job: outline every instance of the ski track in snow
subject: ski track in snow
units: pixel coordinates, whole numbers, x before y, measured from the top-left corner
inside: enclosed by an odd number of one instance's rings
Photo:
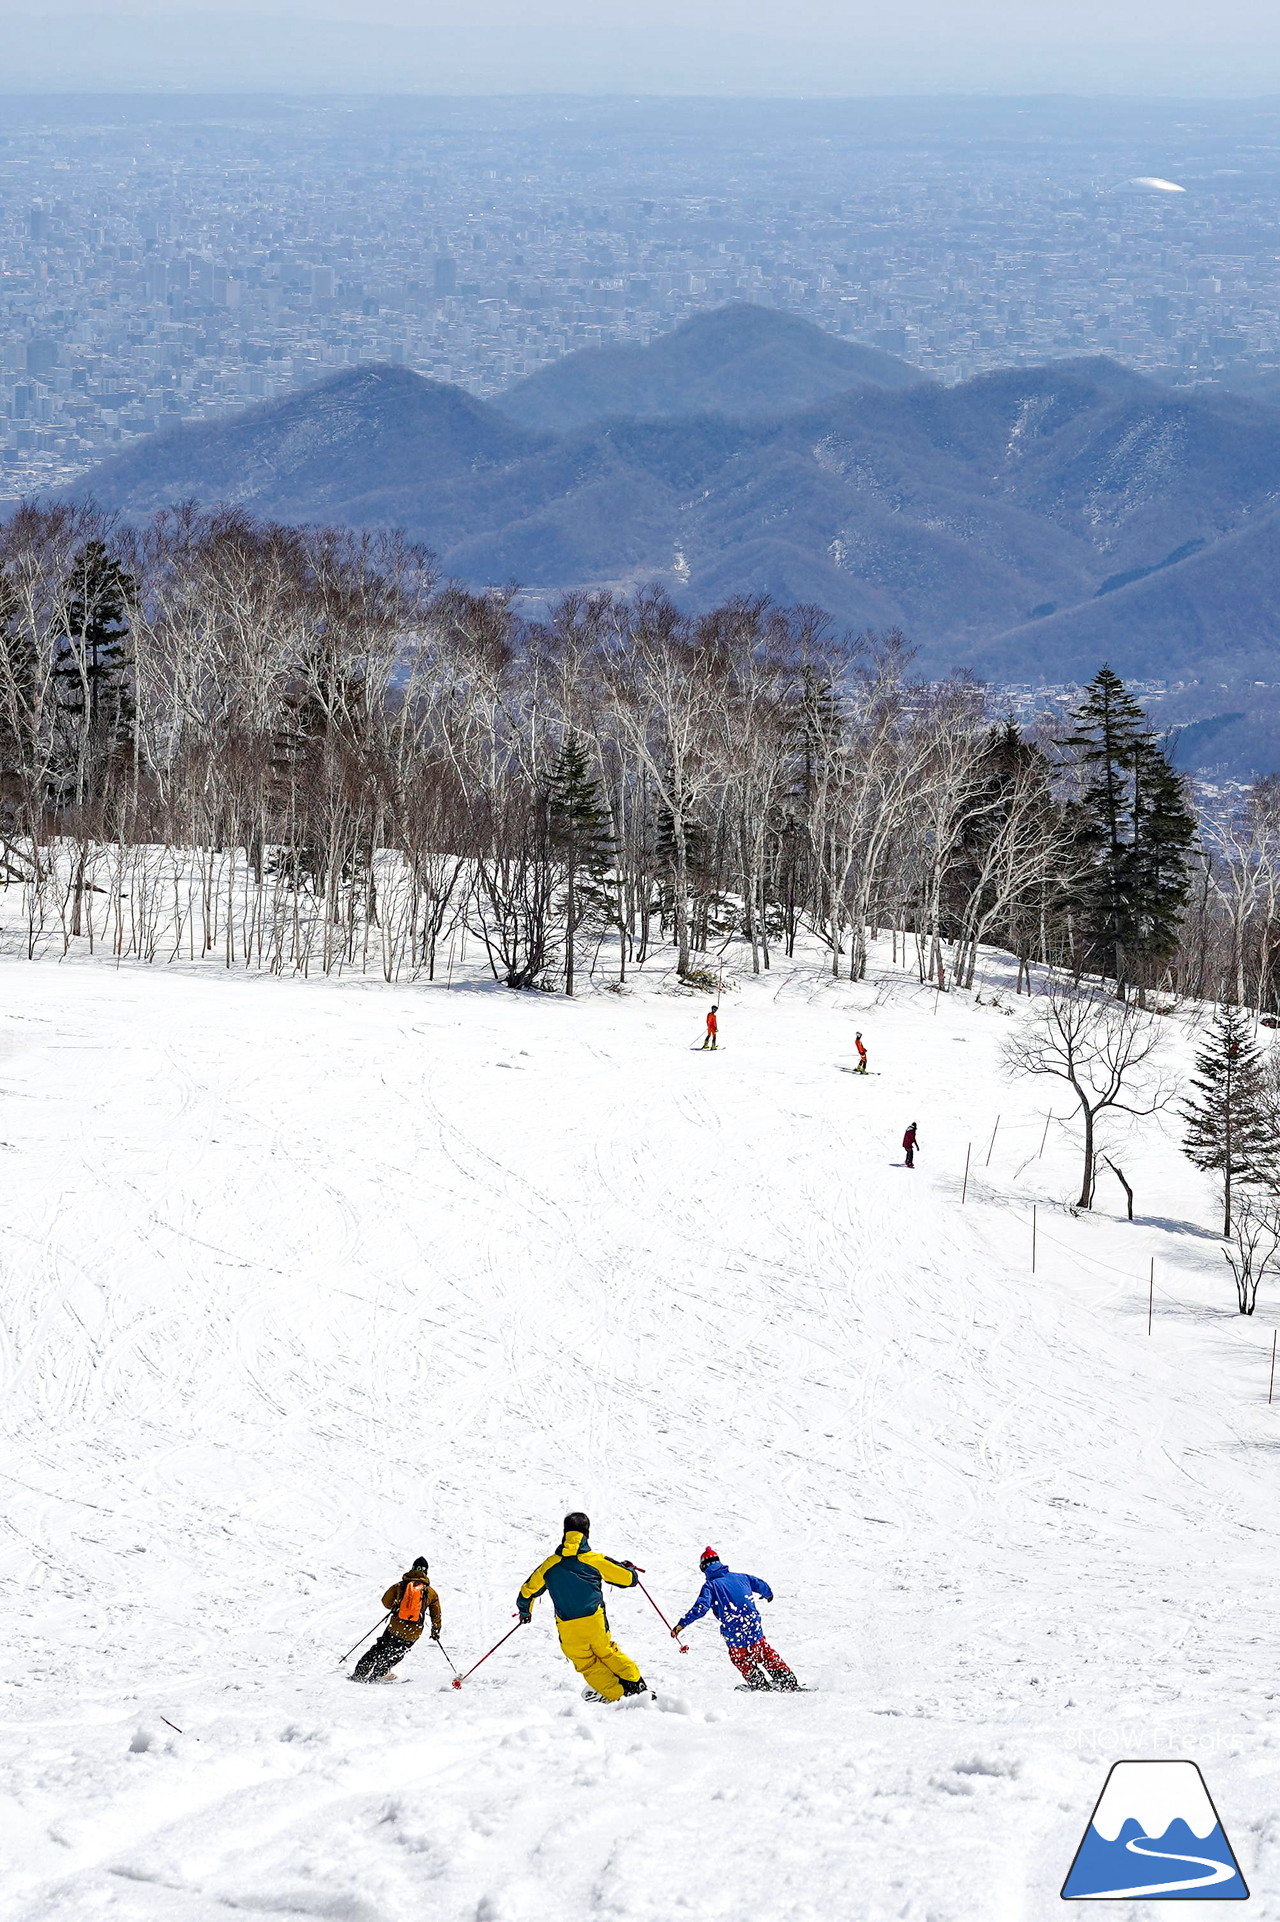
[[[1060,1913],[1057,1894],[1111,1761],[1135,1754],[1199,1759],[1264,1921],[1280,1922],[1280,1681],[1274,1652],[1280,1411],[1265,1404],[1275,1286],[1243,1322],[1213,1238],[1211,1193],[1178,1154],[1173,1122],[1125,1142],[1141,1221],[1063,1211],[1078,1169],[1065,1129],[1036,1157],[1049,1090],[1000,1080],[996,1050],[1014,1014],[921,990],[881,954],[871,981],[832,983],[816,954],[736,986],[722,1001],[723,1053],[691,1052],[704,1002],[671,993],[666,957],[624,997],[588,992],[577,1004],[485,988],[276,981],[217,973],[2,960],[6,1225],[0,1252],[0,1913],[3,1922],[209,1922],[237,1911],[366,1922],[674,1922],[683,1915],[763,1922],[1034,1922]],[[458,1692],[441,1652],[419,1644],[391,1684],[353,1689],[336,1658],[376,1618],[381,1590],[421,1550],[443,1599],[445,1648],[465,1668],[508,1629],[517,1587],[575,1505],[592,1512],[597,1546],[635,1559],[672,1620],[694,1599],[704,1541],[775,1586],[765,1632],[817,1693],[796,1699],[742,1695],[712,1624],[696,1624],[682,1658],[642,1595],[616,1595],[609,1618],[657,1696],[608,1711],[582,1703],[545,1609]],[[873,1077],[842,1073],[857,1024],[873,1049]],[[910,1174],[896,1144],[915,1115],[923,1145]],[[1146,1338],[1146,1269],[1157,1258],[1156,1334]],[[1031,1201],[1040,1203],[1039,1273],[1029,1274]]]

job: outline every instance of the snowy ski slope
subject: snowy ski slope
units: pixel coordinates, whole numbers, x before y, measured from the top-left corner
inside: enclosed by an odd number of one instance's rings
[[[1000,1079],[998,1040],[1024,1014],[923,991],[882,953],[870,982],[831,984],[814,954],[725,994],[720,1056],[695,1053],[704,1008],[655,965],[627,997],[598,991],[573,1004],[486,987],[300,982],[92,962],[0,962],[0,1261],[0,1916],[7,1922],[213,1922],[231,1912],[364,1922],[838,1922],[1030,1922],[1062,1913],[1057,1894],[1111,1762],[1131,1756],[1197,1759],[1253,1892],[1251,1917],[1280,1919],[1280,1405],[1265,1401],[1277,1288],[1242,1322],[1215,1239],[1211,1193],[1156,1123],[1124,1148],[1141,1221],[1125,1224],[1109,1174],[1093,1220],[1061,1209],[1079,1179],[1074,1139],[1055,1123],[1037,1160],[1049,1089]],[[420,1644],[392,1686],[352,1688],[335,1660],[378,1617],[381,1589],[423,1551],[444,1604],[444,1647],[464,1666],[510,1626],[516,1588],[581,1504],[600,1548],[636,1559],[671,1617],[694,1599],[703,1543],[774,1584],[766,1629],[815,1695],[747,1699],[707,1621],[681,1657],[642,1596],[616,1596],[610,1620],[658,1699],[611,1709],[583,1704],[545,1609],[458,1693],[440,1651]],[[897,1143],[918,1119],[920,1165],[908,1174]],[[1185,1025],[1168,1021],[1171,1062],[1189,1059]],[[876,1074],[852,1077],[857,1024]],[[1147,1337],[1147,1270],[1156,1257],[1155,1332]],[[1030,1275],[1031,1202],[1040,1203],[1037,1273]]]

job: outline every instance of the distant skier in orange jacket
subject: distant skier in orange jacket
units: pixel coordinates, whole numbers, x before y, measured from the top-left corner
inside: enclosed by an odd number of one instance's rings
[[[714,1052],[717,1047],[718,1025],[717,1015],[718,1007],[714,1004],[708,1012],[706,1018],[706,1033],[702,1047],[703,1052],[709,1047]]]
[[[855,1035],[855,1044],[859,1058],[858,1065],[855,1072],[866,1075],[867,1071],[867,1051],[862,1040],[861,1032],[859,1030]]]

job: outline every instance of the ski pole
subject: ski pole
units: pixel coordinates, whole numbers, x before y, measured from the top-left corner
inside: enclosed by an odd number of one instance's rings
[[[664,1625],[674,1638],[677,1633],[639,1577],[645,1571],[631,1564],[637,1575],[637,1585],[658,1614]],[[688,1646],[682,1643],[678,1643],[681,1654],[689,1652]]]
[[[524,1625],[518,1620],[516,1626],[505,1635],[463,1675],[456,1674],[452,1685],[456,1688],[461,1688],[464,1681],[516,1632],[519,1627]]]
[[[448,1655],[438,1637],[431,1637],[438,1647],[456,1676],[458,1672],[456,1666]]]
[[[361,1646],[363,1642],[368,1640],[371,1635],[377,1632],[389,1618],[390,1614],[389,1609],[372,1630],[368,1631],[343,1657],[341,1657],[336,1665],[340,1665],[350,1658],[351,1655]]]

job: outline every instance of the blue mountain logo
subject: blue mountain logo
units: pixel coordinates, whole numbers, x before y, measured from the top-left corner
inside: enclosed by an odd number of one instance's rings
[[[1170,1900],[1248,1900],[1249,1892],[1197,1764],[1189,1761],[1131,1761],[1113,1764],[1060,1894],[1063,1900],[1158,1898]]]

